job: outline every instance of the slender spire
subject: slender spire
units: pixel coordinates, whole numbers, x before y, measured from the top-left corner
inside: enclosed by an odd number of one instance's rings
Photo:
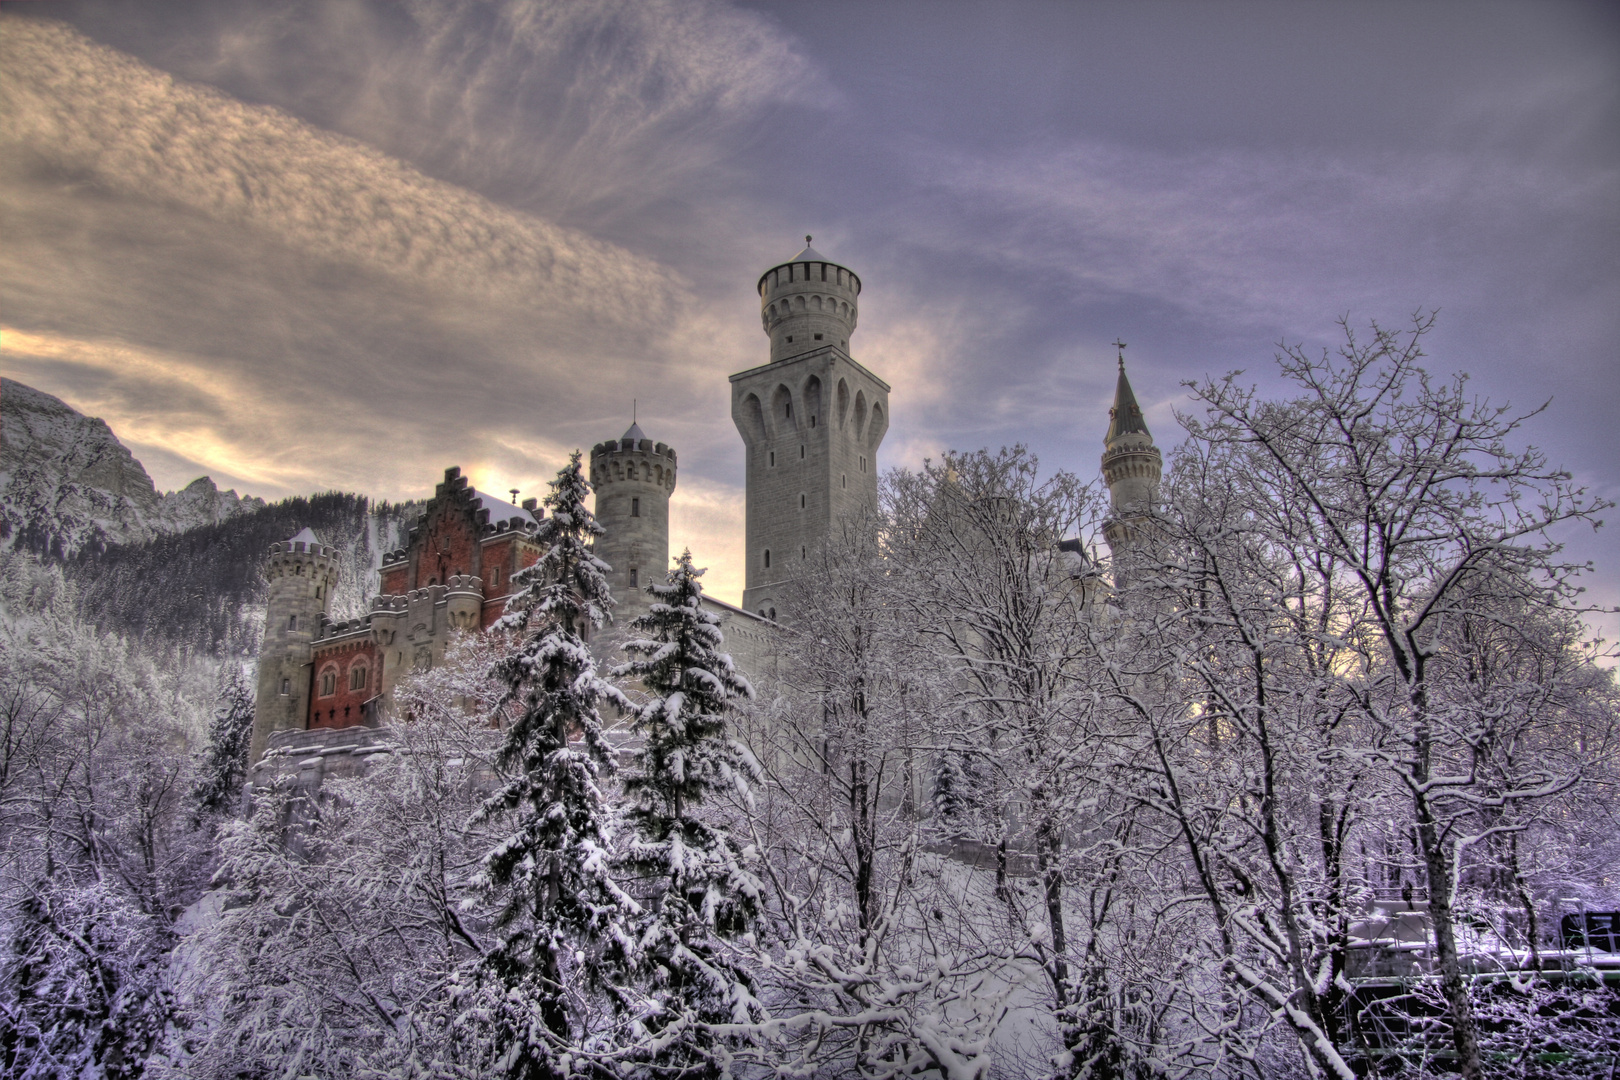
[[[1124,368],[1122,349],[1125,345],[1121,342],[1116,342],[1120,349],[1119,360],[1119,372],[1114,406],[1110,411],[1111,422],[1105,440],[1105,445],[1110,445],[1124,435],[1135,433],[1151,436],[1141,409],[1136,400]]]

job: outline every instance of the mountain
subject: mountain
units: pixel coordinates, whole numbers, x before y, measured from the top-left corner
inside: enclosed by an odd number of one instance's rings
[[[83,550],[99,550],[110,544],[138,543],[203,525],[221,523],[245,511],[264,508],[261,498],[240,498],[233,489],[221,492],[209,477],[200,477],[180,492],[159,493],[143,467],[101,419],[86,417],[57,398],[9,379],[0,378],[0,546],[22,549],[52,560],[68,559]]]

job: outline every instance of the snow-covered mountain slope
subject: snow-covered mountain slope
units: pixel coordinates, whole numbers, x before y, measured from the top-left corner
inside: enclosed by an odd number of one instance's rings
[[[209,477],[198,478],[182,491],[160,494],[142,466],[102,420],[83,416],[59,399],[9,379],[0,379],[0,545],[19,548],[55,558],[67,558],[87,547],[97,548],[112,543],[136,543],[202,525],[219,523],[246,510],[264,507],[261,498],[239,498],[234,490],[221,492]]]

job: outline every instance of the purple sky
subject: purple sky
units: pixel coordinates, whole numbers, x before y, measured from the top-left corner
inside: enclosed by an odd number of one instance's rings
[[[0,360],[6,373],[106,419],[166,488],[201,474],[264,497],[339,487],[389,498],[425,496],[446,464],[463,464],[481,486],[537,493],[569,449],[619,434],[637,397],[643,428],[682,454],[671,539],[692,545],[722,597],[740,592],[742,445],[730,423],[727,374],[766,360],[753,282],[814,234],[816,247],[860,272],[865,288],[854,356],[893,384],[893,422],[880,463],[913,464],[941,449],[1025,442],[1049,465],[1095,476],[1113,372],[1111,340],[1123,334],[1135,384],[1161,447],[1174,446],[1182,380],[1240,367],[1265,387],[1277,341],[1331,344],[1337,316],[1399,324],[1416,308],[1439,308],[1431,367],[1471,372],[1480,393],[1526,405],[1553,402],[1527,436],[1602,495],[1620,497],[1620,17],[1614,4],[1510,3],[706,3],[687,0],[545,3],[364,0],[59,3],[0,3]],[[1600,562],[1593,595],[1620,604],[1613,529],[1571,536],[1572,551]]]

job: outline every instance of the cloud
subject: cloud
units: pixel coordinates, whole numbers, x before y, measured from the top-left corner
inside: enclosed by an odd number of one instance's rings
[[[1473,258],[1483,247],[1508,247],[1527,232],[1550,227],[1549,216],[1596,203],[1618,180],[1612,170],[1596,167],[1581,172],[1461,153],[1342,157],[1253,150],[1172,154],[1091,143],[1040,147],[992,160],[925,150],[923,166],[932,181],[957,204],[982,206],[984,216],[1005,224],[981,254],[1025,273],[1046,275],[1074,289],[1076,302],[1136,296],[1173,307],[1207,324],[1244,325],[1297,324],[1301,315],[1411,301],[1396,294],[1417,279],[1444,277],[1457,289],[1477,296],[1484,271]],[[1414,235],[1433,241],[1414,250]],[[1388,261],[1399,250],[1400,265]]]

